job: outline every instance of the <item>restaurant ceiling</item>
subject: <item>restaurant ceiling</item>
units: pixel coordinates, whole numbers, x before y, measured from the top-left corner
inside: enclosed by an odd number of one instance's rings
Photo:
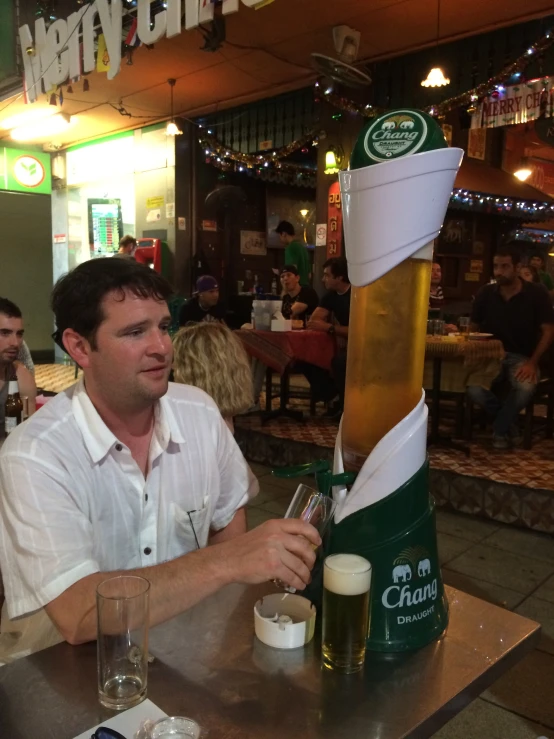
[[[90,90],[84,93],[82,80],[73,86],[73,94],[64,93],[63,111],[78,117],[76,123],[56,143],[63,146],[163,119],[169,115],[169,92],[167,77],[176,78],[175,111],[182,115],[191,116],[233,106],[304,86],[316,78],[310,64],[310,52],[334,55],[332,29],[334,25],[346,24],[362,32],[358,61],[372,61],[431,46],[436,43],[437,0],[277,0],[257,12],[242,5],[239,12],[226,17],[227,41],[219,52],[211,53],[200,51],[204,39],[198,30],[185,31],[179,36],[161,41],[151,50],[141,46],[134,54],[132,67],[123,60],[120,73],[109,82],[105,74],[93,73],[87,76]],[[497,0],[460,2],[456,0],[441,0],[440,43],[544,16],[553,12],[550,0]],[[26,107],[20,97],[0,103],[0,118],[23,111]],[[122,105],[133,117],[122,115],[113,107]],[[37,105],[47,105],[43,94]]]

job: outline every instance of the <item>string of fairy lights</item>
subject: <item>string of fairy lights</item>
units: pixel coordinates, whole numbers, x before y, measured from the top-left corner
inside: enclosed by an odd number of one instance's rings
[[[206,162],[225,172],[241,172],[267,180],[293,184],[311,187],[315,186],[316,173],[314,169],[294,162],[284,161],[286,157],[308,146],[317,144],[316,132],[312,130],[300,138],[293,141],[286,145],[262,154],[248,154],[229,147],[215,137],[210,129],[206,129],[200,124],[199,144],[205,150]]]

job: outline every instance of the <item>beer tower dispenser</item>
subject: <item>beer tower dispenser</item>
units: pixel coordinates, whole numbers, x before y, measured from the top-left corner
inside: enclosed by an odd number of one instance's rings
[[[419,648],[439,637],[448,624],[448,609],[438,560],[434,504],[428,488],[427,433],[427,409],[422,388],[426,327],[433,242],[439,233],[464,151],[448,147],[439,124],[425,113],[405,108],[379,116],[365,127],[354,146],[349,170],[340,173],[346,252],[352,289],[348,347],[345,407],[335,449],[334,474],[354,469],[358,474],[350,491],[335,485],[334,494],[339,502],[330,538],[330,552],[352,552],[367,558],[372,563],[371,621],[367,648],[391,653]]]

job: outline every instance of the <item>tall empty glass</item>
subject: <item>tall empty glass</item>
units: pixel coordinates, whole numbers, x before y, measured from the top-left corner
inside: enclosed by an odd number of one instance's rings
[[[125,710],[145,700],[147,689],[149,603],[150,583],[144,578],[136,576],[124,576],[111,577],[100,584],[97,589],[97,663],[99,700],[102,705],[113,710]]]
[[[372,571],[371,564],[361,556],[350,554],[336,554],[327,557],[324,563],[323,594],[322,659],[326,668],[346,673],[356,672],[363,669],[369,625],[371,576]]]
[[[329,496],[319,492],[304,484],[300,484],[297,489],[285,514],[284,518],[297,518],[311,524],[318,532],[322,538],[333,516],[336,506],[335,501]],[[291,593],[296,593],[296,588],[286,585],[277,579],[274,583]],[[314,545],[314,549],[318,548]]]

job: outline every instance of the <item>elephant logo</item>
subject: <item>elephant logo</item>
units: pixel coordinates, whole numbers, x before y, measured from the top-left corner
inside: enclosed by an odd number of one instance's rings
[[[413,120],[409,119],[407,120],[403,120],[400,124],[400,129],[405,130],[411,130],[413,129],[415,124]]]
[[[427,558],[419,561],[417,569],[418,577],[423,577],[431,573],[431,567],[430,560]]]
[[[388,120],[383,123],[381,128],[385,131],[388,130],[392,130],[396,127],[396,123],[392,120]]]
[[[412,580],[412,570],[409,564],[401,564],[394,567],[392,574],[394,584],[400,581],[405,582]]]

